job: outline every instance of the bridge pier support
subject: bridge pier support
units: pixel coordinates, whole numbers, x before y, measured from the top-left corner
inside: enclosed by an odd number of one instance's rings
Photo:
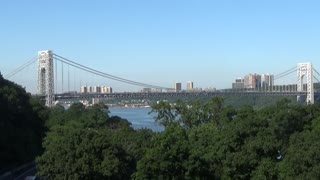
[[[49,107],[50,107],[54,105],[54,80],[53,61],[53,54],[51,50],[47,50],[43,51],[39,51],[38,54],[38,94],[44,96],[45,96],[45,105]]]
[[[312,64],[310,63],[298,63],[297,68],[298,83],[297,84],[297,91],[300,92],[304,91],[304,86],[303,79],[305,75],[307,80],[306,85],[306,103],[309,104],[314,104],[314,92],[313,75],[313,71]],[[297,96],[297,101],[300,102],[301,102],[301,96]]]

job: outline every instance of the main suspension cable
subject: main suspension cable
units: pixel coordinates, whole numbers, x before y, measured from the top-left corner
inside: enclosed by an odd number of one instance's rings
[[[295,72],[296,72],[296,70],[292,70],[290,71],[285,71],[288,73],[285,74],[281,73],[282,75],[275,77],[274,80],[276,80],[286,76]]]
[[[274,76],[274,78],[277,78],[281,76],[282,78],[284,74],[288,74],[287,73],[297,69],[296,65],[295,67],[291,68],[288,70],[279,74]]]
[[[63,62],[72,66],[83,70],[100,76],[111,79],[122,82],[130,84],[144,87],[148,87],[161,89],[165,89],[168,87],[164,87],[147,84],[122,78],[105,73],[88,67],[75,62],[65,58],[56,54],[54,54],[54,58],[55,58],[60,61],[64,61]]]
[[[21,66],[17,68],[8,74],[3,77],[7,79],[9,78],[20,72],[31,65],[32,64],[36,62],[37,61],[37,57],[32,58],[30,61],[29,61]]]

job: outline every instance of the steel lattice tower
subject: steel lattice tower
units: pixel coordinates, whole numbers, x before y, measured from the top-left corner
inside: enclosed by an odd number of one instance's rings
[[[303,80],[304,76],[306,76],[307,82],[307,92],[306,103],[309,104],[314,104],[314,92],[313,75],[313,71],[312,64],[310,63],[298,63],[297,68],[298,83],[297,84],[297,91],[299,92],[303,91]],[[300,96],[297,96],[298,100],[300,99]]]
[[[39,51],[38,54],[38,91],[39,95],[45,96],[45,105],[49,107],[53,106],[54,102],[54,80],[53,61],[53,54],[51,50],[47,50],[43,51]]]

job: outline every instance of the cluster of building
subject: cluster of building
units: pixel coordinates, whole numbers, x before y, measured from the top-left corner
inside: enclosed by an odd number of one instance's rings
[[[156,92],[162,92],[162,89],[146,88],[144,88],[140,91],[145,93]]]
[[[174,86],[173,88],[167,89],[167,92],[181,92],[183,90],[182,87],[182,83],[180,82],[176,82],[175,81]],[[194,86],[192,81],[188,81],[187,84],[186,91],[190,91],[194,90]]]
[[[190,91],[195,91],[200,89],[194,88],[193,82],[192,81],[188,81],[187,83],[186,90],[183,90],[182,87],[182,83],[180,82],[176,82],[175,81],[174,86],[173,88],[168,88],[164,90],[167,92],[173,92]],[[147,88],[143,88],[141,92],[162,92],[162,89],[157,89]]]
[[[182,83],[180,82],[175,82],[174,84],[174,88],[170,89],[167,89],[167,92],[182,92],[180,91],[195,92],[202,91],[202,89],[200,88],[196,88],[194,87],[194,83],[192,81],[188,81],[186,87],[186,89],[182,89]]]
[[[263,88],[272,87],[274,84],[274,76],[269,74],[258,74],[254,73],[256,74],[249,74],[247,75],[243,78],[237,78],[233,84],[232,82],[232,88],[235,89],[250,89]]]
[[[102,86],[81,86],[80,93],[111,93],[113,92],[112,87]]]
[[[196,88],[194,87],[194,83],[192,81],[188,81],[187,83],[186,90],[182,89],[182,84],[183,83],[179,82],[174,83],[174,88],[172,89],[167,89],[167,92],[179,92],[183,91],[190,92],[199,92],[204,91],[209,92],[216,91],[216,88],[206,88],[204,89],[200,88]]]

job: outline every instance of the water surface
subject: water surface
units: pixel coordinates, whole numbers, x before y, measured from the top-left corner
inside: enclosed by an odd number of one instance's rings
[[[155,123],[154,116],[154,114],[149,114],[149,113],[151,110],[151,108],[127,108],[115,107],[111,107],[109,108],[110,114],[110,116],[118,116],[127,120],[132,123],[132,127],[135,129],[144,128],[149,128],[155,131],[161,131],[165,128],[164,127],[159,125],[160,124]]]

